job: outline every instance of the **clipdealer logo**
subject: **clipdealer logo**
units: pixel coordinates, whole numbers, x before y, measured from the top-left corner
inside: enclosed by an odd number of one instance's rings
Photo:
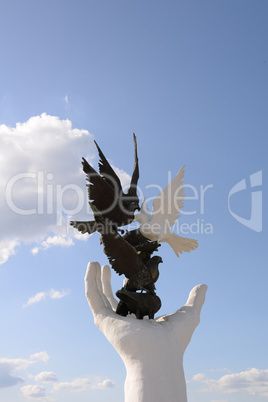
[[[19,215],[38,215],[42,214],[53,215],[56,210],[57,220],[57,226],[64,225],[63,215],[69,217],[79,214],[85,206],[88,214],[90,210],[85,190],[75,183],[62,185],[53,182],[54,176],[52,173],[45,174],[42,170],[37,172],[26,172],[17,174],[10,179],[6,186],[6,202],[10,210]],[[231,209],[231,198],[236,194],[247,190],[246,177],[234,185],[228,193],[228,209],[231,216],[238,222],[244,226],[256,232],[262,232],[262,191],[260,188],[262,185],[262,169],[249,176],[250,187],[252,190],[250,195],[251,201],[251,208],[250,219],[238,214]],[[215,187],[211,184],[197,188],[189,184],[184,184],[184,188],[192,195],[185,196],[184,201],[188,204],[194,202],[195,208],[189,209],[179,211],[182,216],[194,215],[198,217],[195,222],[190,223],[178,221],[176,229],[179,234],[213,234],[213,227],[212,223],[205,220],[205,200],[209,189]],[[162,191],[161,187],[155,184],[146,185],[146,190]],[[33,185],[26,196],[23,190],[23,196],[20,190],[26,183]],[[66,196],[70,191],[73,199],[77,202],[66,202]],[[139,187],[139,197],[141,200],[144,194]],[[154,199],[155,196],[151,198],[147,198],[147,202]],[[169,172],[168,183],[171,179],[171,173]],[[245,192],[244,197],[248,196],[248,192]],[[176,199],[169,202],[178,202]],[[26,203],[22,202],[26,198]]]
[[[230,200],[232,196],[238,193],[247,189],[246,179],[245,178],[240,181],[233,186],[229,192],[228,197],[228,208],[231,215],[234,219],[244,226],[254,231],[258,232],[262,232],[262,191],[255,188],[262,186],[262,170],[261,170],[254,173],[249,176],[250,186],[252,190],[251,193],[251,212],[249,220],[233,212],[230,206]]]
[[[51,215],[55,216],[55,223],[57,227],[65,226],[68,233],[70,229],[69,221],[83,214],[93,218],[91,209],[88,200],[88,195],[86,190],[86,186],[81,187],[76,183],[58,183],[53,173],[41,171],[35,172],[24,172],[13,175],[6,185],[5,193],[6,203],[10,211],[18,215],[27,216],[46,215],[53,219]],[[178,220],[174,221],[174,225],[179,234],[213,234],[213,226],[211,222],[207,222],[205,218],[205,206],[208,195],[207,194],[213,188],[212,184],[196,186],[184,183],[183,188],[187,191],[187,195],[181,196],[181,187],[166,196],[163,189],[160,185],[151,183],[145,186],[145,190],[152,195],[146,198],[147,203],[151,203],[158,198],[160,202],[157,211],[152,210],[152,215],[156,213],[165,214],[174,213],[174,209],[182,216],[195,216],[195,220],[191,219],[189,223]],[[137,185],[137,193],[140,200],[144,198],[144,191]],[[180,208],[181,198],[187,203],[187,208]],[[167,183],[172,182],[172,173],[168,172]],[[113,209],[113,203],[109,208]]]

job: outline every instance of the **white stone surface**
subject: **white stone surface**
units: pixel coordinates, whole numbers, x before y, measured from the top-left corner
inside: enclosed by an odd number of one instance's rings
[[[187,397],[183,366],[183,355],[192,335],[200,320],[200,312],[205,299],[207,285],[198,285],[191,292],[185,305],[174,313],[160,317],[154,320],[145,319],[139,320],[133,315],[125,317],[120,316],[115,313],[117,302],[113,295],[111,287],[111,275],[110,268],[106,265],[101,268],[98,262],[89,262],[85,279],[86,296],[94,317],[94,322],[103,333],[116,350],[124,362],[127,372],[125,384],[125,402],[187,402]]]

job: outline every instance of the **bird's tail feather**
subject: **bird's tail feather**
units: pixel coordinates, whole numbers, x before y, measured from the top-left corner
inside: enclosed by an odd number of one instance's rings
[[[170,233],[165,240],[166,240],[173,250],[178,257],[184,252],[189,252],[192,250],[196,249],[198,246],[198,242],[195,240],[176,235],[175,233]]]

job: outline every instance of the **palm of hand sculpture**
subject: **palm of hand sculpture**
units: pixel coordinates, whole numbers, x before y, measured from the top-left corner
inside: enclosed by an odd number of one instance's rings
[[[96,142],[94,141],[98,151],[100,159],[99,166],[99,173],[96,172],[83,157],[82,160],[83,170],[87,176],[87,181],[89,205],[100,213],[103,220],[107,222],[107,226],[111,223],[115,228],[126,225],[132,222],[134,218],[134,213],[137,208],[139,211],[139,200],[137,196],[137,184],[139,176],[136,136],[133,133],[135,155],[134,168],[129,189],[124,194],[119,178],[109,163]],[[97,224],[95,220],[93,221],[73,221],[69,223],[83,233],[92,233],[97,230]]]
[[[101,269],[97,262],[90,262],[88,267],[85,279],[86,296],[94,317],[94,322],[107,338],[119,354],[126,366],[127,374],[125,385],[125,402],[161,402],[165,400],[172,402],[187,402],[185,379],[183,369],[183,355],[192,335],[200,320],[200,312],[205,299],[207,285],[197,285],[190,293],[187,303],[183,307],[172,314],[165,315],[155,320],[137,320],[130,315],[126,317],[122,317],[114,313],[118,302],[114,299],[111,287],[111,274],[110,269],[107,265]]]
[[[140,231],[143,236],[153,241],[162,242],[166,242],[170,245],[177,256],[181,253],[191,251],[198,247],[198,242],[195,240],[176,235],[171,229],[180,215],[179,214],[182,207],[185,196],[183,184],[184,174],[184,165],[175,177],[157,197],[156,196],[153,202],[153,210],[151,214],[146,203],[145,198],[143,200],[140,212],[136,213],[134,221],[140,222]]]

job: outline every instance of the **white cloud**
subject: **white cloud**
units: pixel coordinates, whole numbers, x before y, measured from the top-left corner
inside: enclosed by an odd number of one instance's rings
[[[42,398],[46,396],[46,390],[44,386],[36,385],[28,385],[21,387],[22,395],[28,398]]]
[[[36,360],[40,360],[44,362],[47,362],[49,360],[49,356],[47,352],[45,351],[40,351],[42,352],[38,352],[34,354],[30,355],[30,359]]]
[[[41,372],[35,376],[34,375],[34,380],[37,382],[53,382],[57,381],[57,378],[56,373],[52,372],[42,371],[44,372]]]
[[[102,381],[96,379],[92,380],[86,377],[82,378],[77,378],[70,382],[60,382],[56,384],[54,384],[53,389],[54,392],[64,391],[77,392],[84,392],[88,390],[88,389],[97,390],[101,390],[111,388],[114,386],[114,381],[113,383],[110,379],[106,379]]]
[[[16,240],[9,240],[11,241],[4,240],[0,240],[0,265],[6,262],[10,256],[15,254],[15,249],[19,244],[20,243]]]
[[[66,296],[70,293],[70,290],[64,290],[58,291],[60,290],[50,289],[52,290],[37,293],[37,294],[29,298],[29,299],[25,305],[22,307],[27,307],[34,304],[38,303],[43,300],[48,298],[53,299],[60,299]]]
[[[39,247],[34,247],[31,251],[32,254],[35,255],[39,252]]]
[[[69,100],[68,95],[65,95],[64,100],[64,101],[66,108],[70,107],[70,103]]]
[[[9,387],[16,385],[19,383],[23,383],[25,382],[23,378],[19,376],[15,376],[9,373],[2,372],[1,366],[1,362],[0,364],[0,388]]]
[[[92,384],[91,389],[98,390],[106,389],[111,388],[115,387],[114,386],[114,382],[110,381],[112,380],[107,379],[101,382],[97,382],[96,384]]]
[[[196,382],[200,382],[203,384],[203,388],[198,391],[201,392],[220,392],[224,394],[242,393],[254,396],[264,397],[268,397],[268,370],[263,370],[252,368],[243,372],[224,375],[218,380],[206,378],[208,377],[204,374],[198,374],[193,377],[192,381]]]
[[[214,373],[221,372],[232,373],[230,372],[232,371],[227,368],[219,368],[217,369],[210,369],[210,372]]]
[[[70,293],[70,290],[65,290],[59,291],[52,289],[49,292],[49,297],[52,299],[58,299],[62,298],[66,296]]]
[[[222,400],[211,400],[211,402],[228,402],[225,398],[224,400],[220,399]]]
[[[73,244],[74,230],[69,226],[68,215],[74,215],[82,211],[85,215],[88,207],[85,177],[81,167],[81,156],[86,157],[91,164],[96,154],[92,139],[92,135],[86,130],[73,129],[71,121],[67,120],[61,120],[57,117],[43,114],[31,118],[24,123],[17,123],[15,128],[0,124],[0,168],[1,172],[0,181],[0,192],[5,195],[0,201],[1,227],[5,228],[0,234],[0,264],[6,262],[9,257],[16,252],[17,247],[21,242],[37,243],[31,252],[35,254],[41,249],[46,249],[53,246],[69,246]]]
[[[45,250],[53,246],[59,246],[68,247],[73,245],[74,243],[71,237],[58,236],[56,235],[54,236],[49,236],[46,240],[42,241],[39,247],[35,247],[31,250],[32,254],[36,255],[39,251],[40,250]]]
[[[24,372],[30,366],[34,364],[39,360],[46,361],[49,359],[47,352],[40,352],[35,354],[31,355],[29,359],[23,359],[19,358],[15,359],[4,358],[0,358],[0,387],[8,387],[13,386],[19,383],[24,383],[24,378],[16,372]]]
[[[86,130],[74,129],[70,120],[61,120],[57,117],[44,114],[33,117],[23,123],[17,123],[15,128],[0,124],[0,172],[0,192],[5,195],[0,201],[1,226],[6,229],[0,233],[0,265],[16,252],[20,243],[35,243],[31,251],[34,255],[53,246],[73,246],[73,239],[84,240],[88,237],[80,234],[69,225],[70,218],[80,220],[87,219],[90,209],[88,204],[85,175],[80,164],[83,155],[91,165],[97,154],[92,135]],[[114,167],[122,182],[124,188],[130,181],[130,176],[125,172]],[[64,99],[65,103],[69,105],[68,95]]]
[[[5,387],[9,387],[15,385],[19,383],[23,383],[24,380],[21,376],[15,375],[14,376],[14,372],[24,370],[30,365],[34,363],[33,362],[28,360],[20,359],[15,359],[1,358],[0,361],[0,388]]]
[[[38,293],[34,296],[30,298],[29,298],[28,302],[23,306],[26,307],[39,302],[43,300],[47,297],[47,293],[45,292],[40,292]]]
[[[199,374],[194,375],[192,379],[193,382],[205,382],[207,379],[206,375],[202,373],[197,373]]]
[[[90,386],[91,382],[88,378],[79,378],[75,379],[71,382],[60,382],[54,385],[53,390],[54,392],[61,391],[81,392],[83,392],[87,390]]]
[[[131,178],[129,174],[113,165],[111,165],[115,172],[118,176],[120,179],[123,190],[126,191],[128,188],[130,184]],[[133,158],[134,160],[134,157]]]
[[[75,232],[73,237],[78,240],[82,240],[85,241],[91,236],[87,233],[83,234],[81,232],[77,231]]]
[[[58,245],[66,247],[67,247],[74,244],[71,238],[65,238],[61,236],[57,236],[55,235],[54,237],[50,236],[43,242],[41,244],[44,248],[48,248],[52,246]]]

